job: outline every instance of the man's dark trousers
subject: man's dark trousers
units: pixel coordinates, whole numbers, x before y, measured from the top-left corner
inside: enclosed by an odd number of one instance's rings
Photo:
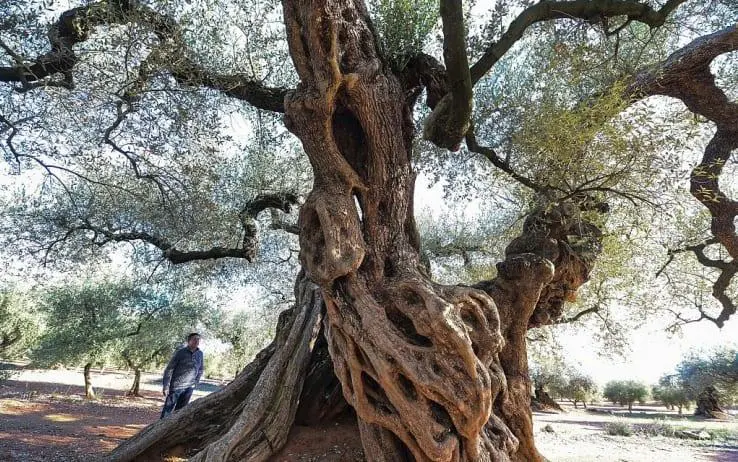
[[[161,413],[161,418],[163,419],[174,411],[182,408],[186,406],[190,400],[194,388],[192,387],[182,389],[170,390],[166,398],[164,406]]]

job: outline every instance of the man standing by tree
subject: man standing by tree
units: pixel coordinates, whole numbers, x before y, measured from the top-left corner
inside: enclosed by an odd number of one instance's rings
[[[163,394],[165,398],[165,403],[161,413],[161,418],[166,417],[175,410],[181,409],[188,404],[194,389],[202,375],[204,367],[203,352],[198,348],[201,336],[197,333],[190,333],[187,337],[187,346],[181,348],[176,351],[169,362],[163,374]]]

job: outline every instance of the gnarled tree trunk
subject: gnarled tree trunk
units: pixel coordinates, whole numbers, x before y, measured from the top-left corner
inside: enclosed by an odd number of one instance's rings
[[[532,399],[532,406],[534,410],[552,410],[562,412],[563,410],[559,404],[554,400],[550,396],[543,387],[536,387],[534,391],[534,396]],[[576,409],[576,400],[574,403]]]
[[[566,243],[569,235],[600,238],[597,228],[579,220],[580,207],[570,204],[542,213],[526,223],[526,234],[511,244],[506,260],[498,266],[499,278],[476,288],[435,284],[429,279],[420,260],[419,241],[413,217],[414,176],[410,162],[414,128],[411,117],[413,100],[378,52],[373,31],[362,3],[336,0],[307,2],[283,1],[289,46],[301,83],[285,100],[285,125],[300,139],[312,165],[316,182],[300,213],[301,262],[308,276],[322,288],[327,310],[326,337],[343,393],[357,413],[365,453],[370,460],[541,461],[533,442],[525,337],[526,329],[547,323],[561,314],[563,304],[588,277],[590,262]]]
[[[84,378],[85,396],[88,399],[95,399],[95,393],[91,381],[90,372],[92,365],[91,363],[87,363],[84,367],[83,374]]]
[[[414,175],[411,170],[412,109],[399,80],[379,57],[366,10],[359,2],[329,1],[283,3],[290,52],[301,80],[297,90],[287,96],[285,103],[286,126],[300,139],[312,165],[315,178],[314,187],[300,213],[301,261],[308,277],[321,286],[327,310],[326,338],[345,397],[356,411],[365,453],[369,460],[510,460],[519,443],[502,418],[492,414],[493,403],[504,409],[514,407],[498,357],[504,343],[495,303],[485,292],[467,287],[441,286],[430,281],[422,268],[412,206]]]
[[[140,384],[141,372],[139,367],[134,367],[134,380],[130,388],[126,394],[128,396],[134,396],[139,397],[141,396],[140,391]]]
[[[529,328],[547,324],[561,315],[562,306],[588,278],[592,256],[599,250],[599,230],[578,218],[588,199],[575,203],[547,205],[526,221],[523,234],[508,247],[505,261],[498,264],[498,278],[471,287],[439,285],[430,280],[421,262],[418,236],[413,216],[414,175],[411,166],[414,91],[405,87],[379,54],[367,12],[361,2],[342,0],[318,0],[311,2],[284,0],[283,6],[290,52],[302,83],[285,98],[285,125],[300,139],[314,169],[314,187],[300,211],[300,256],[305,275],[319,286],[326,313],[323,330],[337,379],[333,378],[324,352],[314,351],[321,311],[298,294],[298,304],[277,328],[277,340],[227,389],[198,401],[171,417],[155,424],[119,447],[110,460],[139,460],[183,444],[196,461],[265,460],[283,444],[295,414],[308,423],[319,395],[333,414],[345,406],[338,389],[355,411],[366,457],[372,461],[499,461],[534,462],[543,460],[534,447],[525,333]],[[299,404],[304,412],[297,410],[303,378],[309,369],[312,373]]]
[[[695,416],[699,416],[707,418],[711,418],[723,420],[729,419],[730,417],[721,407],[719,403],[719,396],[717,391],[714,386],[709,386],[702,390],[697,397],[696,402]]]

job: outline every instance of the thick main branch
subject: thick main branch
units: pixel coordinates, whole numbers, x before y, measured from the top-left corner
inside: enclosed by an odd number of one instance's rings
[[[615,0],[586,0],[564,1],[550,1],[544,0],[529,7],[519,14],[503,34],[500,39],[488,46],[483,54],[471,68],[471,75],[472,83],[478,82],[509,50],[523,35],[527,28],[536,23],[549,20],[560,19],[580,19],[595,22],[599,22],[605,18],[623,16],[628,20],[641,22],[653,28],[662,26],[671,13],[686,0],[669,0],[658,10],[645,3],[628,0],[619,1]]]
[[[116,24],[123,25],[134,22],[149,28],[159,39],[161,53],[155,63],[156,70],[167,71],[182,85],[208,87],[245,101],[258,108],[279,112],[284,112],[283,102],[287,89],[268,87],[246,75],[218,75],[207,70],[186,57],[188,52],[178,24],[172,18],[128,0],[112,0],[94,3],[65,11],[49,29],[48,36],[50,51],[31,60],[26,60],[15,53],[11,53],[16,65],[0,67],[0,82],[20,83],[19,91],[26,91],[46,85],[73,87],[73,70],[79,59],[74,50],[74,46],[87,40],[95,27]],[[50,80],[55,75],[62,75],[62,80]],[[151,60],[146,60],[147,65],[152,65]]]
[[[709,211],[712,218],[711,231],[715,239],[690,248],[702,265],[716,269],[721,272],[713,286],[713,297],[721,303],[722,311],[716,318],[701,311],[701,319],[709,319],[721,328],[728,318],[736,312],[736,306],[726,292],[738,268],[738,235],[735,222],[738,215],[738,201],[727,196],[720,188],[720,180],[723,170],[731,155],[738,147],[738,103],[731,101],[725,93],[716,83],[710,68],[712,61],[720,55],[738,50],[738,24],[697,39],[671,55],[663,62],[643,70],[636,75],[627,90],[627,96],[636,99],[653,95],[664,95],[680,99],[692,113],[701,115],[715,124],[716,131],[706,147],[701,161],[692,171],[690,178],[690,192]],[[733,261],[727,262],[708,258],[704,253],[705,245],[718,241],[726,250]]]

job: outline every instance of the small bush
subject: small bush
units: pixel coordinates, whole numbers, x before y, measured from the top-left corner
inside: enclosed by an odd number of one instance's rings
[[[713,439],[731,441],[738,441],[738,429],[718,428],[710,430],[710,433]]]
[[[605,430],[608,435],[617,436],[631,436],[633,433],[633,429],[628,423],[620,421],[610,422],[605,426]]]
[[[651,423],[635,425],[633,429],[635,433],[650,437],[656,436],[673,437],[675,436],[676,428],[662,420],[658,420]]]

